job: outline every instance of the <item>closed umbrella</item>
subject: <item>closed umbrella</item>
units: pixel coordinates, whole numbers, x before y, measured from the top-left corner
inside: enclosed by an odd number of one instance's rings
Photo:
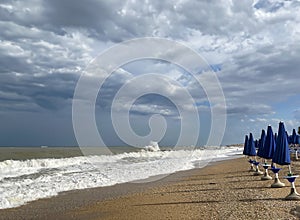
[[[267,130],[267,134],[266,137],[263,151],[262,156],[263,158],[268,159],[272,159],[273,157],[276,146],[276,143],[274,135],[272,129],[273,128],[269,125]]]
[[[300,196],[299,195],[296,191],[295,184],[294,185],[295,180],[298,176],[292,174],[290,166],[291,161],[290,158],[289,146],[285,129],[284,124],[283,122],[280,122],[279,125],[278,135],[276,143],[276,147],[275,152],[272,159],[274,163],[281,165],[289,165],[289,175],[285,177],[291,184],[291,193],[285,198],[288,200],[300,200]]]
[[[250,156],[249,140],[248,135],[245,135],[244,147],[243,154],[247,156]],[[251,166],[249,171],[255,171],[253,165],[253,160],[250,158],[248,162],[249,162]]]
[[[276,147],[272,160],[275,163],[281,165],[290,165],[291,161],[290,158],[290,154],[288,142],[285,129],[284,124],[283,122],[280,122],[279,125],[278,135],[276,143]]]
[[[258,147],[257,156],[259,156],[259,157],[263,158],[263,152],[266,136],[264,128],[263,130],[262,128],[261,137],[258,143]]]
[[[244,155],[248,155],[248,135],[245,135],[244,147],[243,152]]]
[[[258,149],[259,147],[259,140],[256,139],[255,142],[255,148]]]
[[[265,145],[266,143],[266,146],[270,146],[270,150],[267,155],[267,152],[267,151],[264,152],[266,155],[264,155],[269,157],[269,159],[273,159],[275,152],[277,139],[278,139],[277,133],[275,133],[273,141],[268,132]],[[281,169],[282,168],[277,168],[276,166],[272,166],[271,170],[275,175],[274,183],[270,186],[273,188],[281,188],[285,186],[285,184],[280,181],[279,178],[278,174]],[[272,164],[274,164],[274,160],[272,160]],[[267,150],[267,148],[265,149]]]
[[[254,139],[252,133],[250,133],[248,143],[248,150],[249,148],[248,155],[251,156],[256,156],[256,151]]]
[[[292,133],[291,140],[292,145],[293,144],[297,144],[297,136],[296,131],[294,128]]]
[[[285,131],[288,143],[289,144],[293,143],[292,142],[292,140],[291,136],[289,136],[287,131]]]
[[[256,156],[255,142],[254,141],[253,135],[251,132],[249,136],[248,146],[250,150],[249,151],[249,156]],[[263,174],[259,169],[258,164],[259,166],[259,162],[255,159],[253,163],[254,164],[256,168],[254,174],[255,175],[259,175]]]
[[[295,153],[295,158],[296,160],[300,159],[298,157],[298,150],[296,146],[298,143],[298,134],[297,136],[296,131],[297,130],[293,129],[291,137],[291,143],[294,149]]]
[[[267,163],[267,159],[270,159],[271,159],[274,153],[275,147],[275,141],[272,129],[273,128],[269,125],[267,129],[267,134],[265,138],[264,147],[261,154],[263,158],[265,158],[266,159],[265,164],[263,164],[264,169],[265,167],[265,171],[264,176],[261,177],[261,180],[269,180],[273,178],[268,174],[268,168],[271,166]]]

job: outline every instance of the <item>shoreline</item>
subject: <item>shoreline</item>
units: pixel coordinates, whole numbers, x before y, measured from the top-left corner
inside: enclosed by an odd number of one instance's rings
[[[275,210],[273,214],[268,210],[268,215],[270,219],[283,215],[289,219],[298,219],[289,212],[300,202],[282,200],[289,192],[290,188],[286,180],[281,179],[288,187],[280,189],[272,189],[267,187],[273,181],[257,181],[261,177],[253,176],[252,173],[247,172],[248,164],[245,158],[234,159],[219,161],[215,161],[203,168],[199,168],[173,173],[157,181],[144,183],[124,183],[111,186],[86,189],[64,192],[54,197],[33,201],[25,205],[14,208],[0,210],[0,219],[121,219],[156,219],[160,216],[164,219],[179,219],[185,216],[188,219],[220,219],[221,213],[224,219],[227,214],[229,219],[233,219],[242,216],[242,219],[253,217],[259,219],[263,217],[260,213],[252,208],[257,208],[261,211],[274,208],[274,204],[279,204],[281,212]],[[249,213],[245,216],[242,215],[245,208],[249,208]],[[235,208],[244,203],[247,205],[240,210]],[[205,214],[205,210],[209,210],[210,216]],[[196,193],[201,196],[196,198]],[[230,206],[225,203],[232,203]],[[243,193],[243,188],[247,191]],[[185,210],[189,210],[188,214]]]

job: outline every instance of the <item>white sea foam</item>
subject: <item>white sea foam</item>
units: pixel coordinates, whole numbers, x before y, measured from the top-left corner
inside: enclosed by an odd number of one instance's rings
[[[157,142],[151,141],[149,145],[148,145],[143,148],[148,151],[160,151],[160,150],[159,146]]]
[[[15,207],[22,205],[30,201],[57,195],[59,192],[71,190],[105,186],[144,179],[153,176],[172,173],[182,170],[186,170],[206,165],[211,159],[220,160],[231,158],[235,155],[241,154],[242,149],[234,147],[227,147],[225,148],[209,150],[208,149],[168,151],[146,151],[125,153],[114,155],[88,156],[58,159],[34,159],[22,161],[14,160],[7,160],[0,163],[0,209]]]

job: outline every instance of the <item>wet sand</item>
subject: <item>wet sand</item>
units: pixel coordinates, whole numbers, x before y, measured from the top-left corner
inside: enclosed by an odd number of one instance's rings
[[[289,194],[290,190],[289,183],[281,177],[287,174],[287,166],[280,173],[281,181],[286,183],[287,187],[278,189],[270,188],[274,180],[261,181],[259,176],[253,176],[253,172],[248,172],[249,166],[246,158],[240,158],[231,160],[219,162],[201,169],[196,169],[175,173],[157,181],[145,183],[129,183],[106,187],[73,191],[63,193],[56,197],[38,200],[17,208],[0,210],[0,219],[152,219],[254,219],[299,219],[294,212],[297,205],[300,205],[300,201],[286,201],[282,199]],[[300,173],[300,162],[292,162],[292,169],[294,173]],[[300,185],[296,179],[296,187],[300,189]]]

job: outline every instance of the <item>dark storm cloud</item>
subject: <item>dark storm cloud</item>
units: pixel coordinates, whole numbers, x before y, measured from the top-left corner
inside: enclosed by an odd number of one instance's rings
[[[123,10],[125,2],[121,1],[106,1],[90,0],[86,2],[84,1],[77,1],[67,0],[61,1],[57,0],[37,1],[34,0],[30,1],[15,1],[13,4],[13,8],[0,8],[1,12],[0,20],[13,22],[21,26],[30,27],[34,27],[38,29],[50,31],[58,35],[65,35],[69,32],[64,28],[85,29],[90,37],[94,37],[100,40],[118,42],[127,38],[140,36],[149,31],[147,24],[150,24],[145,16],[141,16],[137,20],[137,16],[143,12],[148,13],[147,6],[144,10],[139,7],[144,4],[140,3],[131,4],[135,8],[129,13]]]
[[[56,32],[60,33],[62,28],[66,27],[79,28],[84,28],[89,30],[91,35],[95,34],[101,39],[106,38],[106,40],[110,39],[106,37],[106,32],[114,28],[117,26],[113,23],[113,19],[117,14],[117,9],[118,3],[114,1],[109,2],[107,1],[102,1],[92,0],[87,2],[83,1],[76,1],[68,0],[64,1],[56,0],[52,1],[48,0],[43,2],[43,9],[44,19],[49,27],[56,31]],[[115,32],[116,35],[121,33]]]
[[[41,108],[55,110],[61,109],[70,104],[70,100],[73,95],[73,91],[81,69],[90,58],[84,50],[85,45],[77,43],[82,39],[75,33],[64,36],[57,35],[53,32],[44,30],[38,22],[42,23],[44,19],[37,19],[40,8],[32,2],[32,8],[26,9],[31,4],[25,6],[20,2],[16,1],[14,7],[5,9],[1,8],[8,13],[2,14],[2,20],[0,26],[2,31],[0,37],[1,42],[0,49],[0,63],[1,85],[0,91],[3,97],[7,99],[13,94],[19,97],[17,100],[13,99],[8,103],[1,103],[1,111],[10,110],[27,109],[31,111],[40,111]],[[27,12],[35,14],[33,17],[37,21],[31,23],[32,16],[25,16]],[[5,19],[11,19],[5,23]]]
[[[2,81],[2,86],[0,90],[2,92],[2,96],[6,97],[6,101],[10,99],[10,104],[8,108],[18,110],[19,106],[21,103],[29,108],[34,103],[38,106],[42,107],[42,108],[55,110],[62,109],[69,105],[73,96],[74,84],[76,84],[77,78],[76,76],[69,74],[55,74],[47,76],[35,77],[31,77],[27,75],[11,76],[14,74],[8,73],[7,74],[1,73]],[[1,103],[0,105],[2,110],[5,110],[6,103]],[[12,93],[17,98],[11,97]]]

